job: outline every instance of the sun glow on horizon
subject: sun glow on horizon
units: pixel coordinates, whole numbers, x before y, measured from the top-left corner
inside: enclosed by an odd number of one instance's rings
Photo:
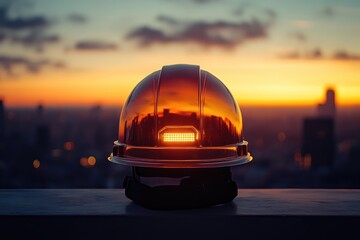
[[[274,68],[260,69],[252,72],[251,68],[238,70],[234,69],[225,70],[220,74],[215,74],[228,88],[240,105],[267,105],[285,106],[294,105],[313,105],[322,100],[325,89],[329,86],[333,86],[337,94],[337,105],[360,105],[360,84],[357,71],[344,71],[338,68],[331,69],[332,63],[323,67],[329,70],[304,65],[303,69],[292,68],[284,63],[285,72],[278,66]],[[52,75],[30,76],[26,79],[0,81],[0,97],[10,106],[29,106],[41,103],[47,105],[61,106],[92,105],[111,105],[115,106],[122,105],[132,90],[147,74],[143,74],[139,71],[130,72],[110,71],[106,73],[93,71],[89,73],[75,74]],[[215,69],[216,73],[221,72],[221,66]],[[210,72],[212,69],[204,69]]]

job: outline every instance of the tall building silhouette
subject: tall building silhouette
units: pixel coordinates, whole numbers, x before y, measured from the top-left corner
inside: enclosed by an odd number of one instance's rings
[[[43,105],[39,105],[37,108],[37,122],[35,139],[36,143],[35,143],[38,150],[40,151],[44,151],[50,148],[50,135],[49,126],[45,123],[44,116],[44,109]]]
[[[315,169],[321,167],[327,167],[331,168],[333,164],[335,156],[335,117],[336,110],[335,97],[335,90],[329,87],[326,92],[326,98],[324,103],[318,104],[317,113],[316,117],[308,117],[303,120],[302,145],[301,152],[301,159],[295,159],[304,169]]]
[[[330,117],[334,118],[335,116],[336,111],[335,94],[335,90],[332,88],[328,88],[326,91],[326,95],[325,102],[323,103],[318,104],[318,112],[319,116],[326,117]]]
[[[315,168],[323,166],[330,167],[333,165],[335,152],[334,129],[334,119],[329,117],[319,117],[317,118],[305,118],[303,124],[303,132],[302,155],[304,156],[304,160],[308,162],[310,168]]]

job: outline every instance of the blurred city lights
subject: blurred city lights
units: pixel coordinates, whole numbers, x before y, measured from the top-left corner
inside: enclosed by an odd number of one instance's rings
[[[36,158],[33,162],[33,166],[36,170],[37,169],[40,167],[40,161],[37,159]]]
[[[74,149],[74,143],[70,141],[68,141],[64,143],[64,149],[68,151],[70,151]]]
[[[90,156],[87,160],[88,165],[93,166],[96,164],[96,158],[94,156]]]
[[[88,158],[84,157],[83,156],[80,160],[80,165],[85,168],[93,167],[96,163],[96,158],[93,156],[89,156]]]
[[[82,157],[80,160],[80,165],[83,167],[87,167],[88,165],[88,159],[86,157]]]

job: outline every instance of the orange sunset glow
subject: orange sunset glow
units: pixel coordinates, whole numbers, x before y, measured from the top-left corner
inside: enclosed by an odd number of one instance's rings
[[[329,61],[320,63],[315,61],[296,63],[292,60],[270,61],[266,62],[249,64],[244,61],[236,66],[228,66],[224,69],[220,66],[214,66],[210,63],[206,70],[211,71],[224,82],[241,105],[311,105],[322,99],[323,89],[329,86],[335,87],[338,93],[338,105],[360,105],[360,82],[359,75],[360,63],[353,63],[353,66],[347,66],[336,61]],[[161,63],[157,65],[153,64],[144,69],[130,71],[113,69],[105,72],[100,70],[87,73],[68,73],[50,72],[39,75],[28,76],[24,79],[5,81],[1,82],[0,96],[5,99],[8,105],[28,106],[43,103],[49,105],[90,105],[95,104],[116,105],[125,101],[130,92],[136,84],[152,71],[148,71],[153,65],[153,71],[158,70],[162,67]]]

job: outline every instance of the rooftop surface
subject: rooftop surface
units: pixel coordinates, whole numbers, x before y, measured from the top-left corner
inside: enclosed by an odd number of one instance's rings
[[[318,238],[322,239],[338,237],[342,239],[347,238],[360,239],[358,228],[360,224],[360,190],[342,189],[239,189],[237,198],[230,203],[209,208],[187,210],[159,211],[146,209],[136,205],[126,198],[122,189],[0,189],[0,225],[2,236],[10,235],[16,239],[32,237],[39,237],[45,239],[100,239],[145,239],[236,239],[240,238],[249,239],[295,239]]]
[[[136,216],[151,215],[162,215],[173,214],[177,215],[200,214],[214,214],[240,216],[251,215],[267,215],[271,216],[276,215],[280,215],[341,216],[360,216],[360,190],[338,189],[244,189],[239,189],[237,197],[230,203],[209,208],[190,210],[162,211],[149,210],[136,205],[126,198],[123,189],[0,189],[0,215],[116,215],[132,215]]]

